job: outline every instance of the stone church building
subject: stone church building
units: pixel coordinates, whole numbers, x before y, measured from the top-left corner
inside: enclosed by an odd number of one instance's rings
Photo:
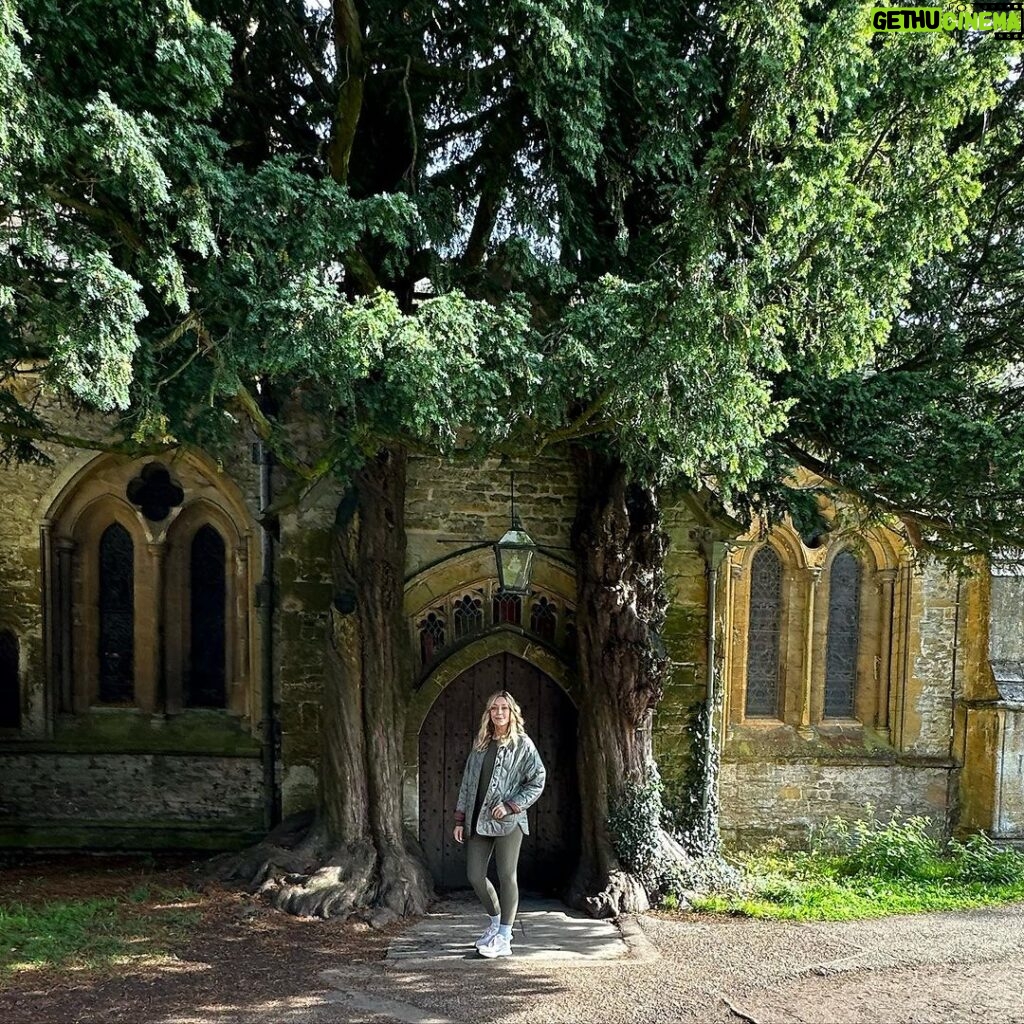
[[[274,819],[315,803],[326,628],[333,587],[328,553],[339,490],[324,482],[269,535],[258,523],[278,481],[248,442],[228,466],[193,450],[137,460],[52,446],[53,465],[0,466],[0,844],[6,847],[227,848],[256,839]],[[829,816],[923,814],[948,831],[984,830],[1002,841],[1024,841],[1024,578],[1012,560],[959,579],[921,559],[895,531],[847,529],[841,509],[831,509],[833,530],[805,539],[785,525],[764,535],[708,514],[699,494],[665,498],[670,609],[664,635],[672,673],[653,725],[654,745],[670,802],[682,794],[692,750],[690,726],[711,678],[721,699],[721,821],[726,843],[749,843],[777,835],[794,844]],[[520,700],[553,780],[538,806],[522,868],[526,884],[571,866],[577,805],[573,571],[568,545],[576,498],[572,467],[560,461],[473,464],[415,457],[409,461],[405,619],[418,658],[404,740],[404,812],[442,886],[464,877],[448,829],[464,758],[486,694],[505,686]],[[528,595],[499,593],[493,544],[510,525],[510,471],[515,471],[517,512],[538,547]],[[67,414],[64,424],[80,436],[90,425]]]

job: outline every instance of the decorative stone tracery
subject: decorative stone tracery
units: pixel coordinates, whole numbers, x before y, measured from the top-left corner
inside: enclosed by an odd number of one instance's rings
[[[820,535],[809,548],[788,523],[775,527],[767,538],[739,546],[732,556],[731,586],[736,645],[728,658],[729,679],[728,716],[731,726],[789,724],[803,729],[825,725],[862,725],[887,729],[895,609],[891,590],[902,557],[894,540],[883,530]]]
[[[252,582],[249,576],[254,544],[249,514],[237,490],[200,455],[192,453],[139,463],[120,457],[102,455],[76,470],[55,494],[45,512],[43,602],[47,611],[46,658],[53,707],[58,711],[81,713],[96,705],[132,706],[149,713],[177,713],[189,707],[220,708],[240,714],[252,713]]]
[[[420,651],[420,669],[425,672],[456,648],[494,629],[513,628],[535,637],[571,660],[574,637],[572,629],[573,607],[560,596],[545,589],[536,588],[528,595],[502,595],[497,592],[498,584],[496,579],[478,581],[468,588],[459,588],[439,597],[424,613],[417,613],[411,617],[411,626],[414,632],[414,648]]]

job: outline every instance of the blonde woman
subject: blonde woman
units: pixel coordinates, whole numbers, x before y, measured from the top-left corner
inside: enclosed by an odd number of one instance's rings
[[[455,817],[454,837],[457,843],[467,843],[467,876],[490,919],[490,923],[476,942],[480,955],[489,958],[511,955],[511,934],[518,906],[517,864],[523,836],[529,833],[526,810],[541,796],[546,780],[546,772],[536,747],[526,734],[520,707],[507,691],[501,690],[491,695],[487,700],[476,741],[468,757],[459,794]],[[496,858],[501,900],[486,875],[492,853]]]

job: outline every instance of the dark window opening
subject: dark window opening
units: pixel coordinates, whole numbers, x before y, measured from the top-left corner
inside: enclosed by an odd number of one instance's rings
[[[99,548],[99,701],[104,702],[131,702],[134,695],[134,546],[128,531],[117,522],[106,529],[101,538]]]
[[[192,541],[190,559],[190,644],[186,702],[188,706],[222,708],[226,705],[226,550],[224,541],[213,526],[205,525],[197,531]]]
[[[779,660],[781,605],[781,561],[771,546],[765,546],[754,557],[751,570],[751,585],[748,632],[747,681],[745,711],[746,717],[777,717],[779,712]]]
[[[554,643],[557,625],[557,613],[556,606],[542,595],[533,605],[531,609],[531,631],[550,643]]]
[[[142,469],[140,475],[129,482],[126,493],[127,497],[142,513],[150,521],[159,522],[167,518],[172,508],[176,508],[181,505],[184,499],[184,490],[172,480],[169,472],[166,467],[159,463],[150,463]]]
[[[11,729],[19,729],[21,724],[21,704],[19,662],[19,646],[17,637],[12,630],[2,630],[0,634],[0,728]]]
[[[425,665],[430,663],[438,652],[445,646],[445,623],[436,613],[430,612],[418,625],[420,632],[421,653],[422,663]]]
[[[834,559],[830,572],[830,578],[824,710],[825,718],[854,718],[860,625],[859,618],[860,565],[856,557],[849,551],[842,551]]]
[[[453,632],[455,641],[483,630],[483,603],[480,598],[467,594],[455,602],[452,610]]]
[[[493,604],[493,621],[495,625],[509,623],[515,625],[521,625],[522,619],[522,600],[520,595],[513,595],[506,594],[494,597]]]

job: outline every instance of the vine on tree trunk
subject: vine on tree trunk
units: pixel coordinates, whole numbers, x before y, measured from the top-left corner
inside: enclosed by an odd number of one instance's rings
[[[649,881],[654,877],[624,856],[610,829],[611,818],[634,805],[628,794],[643,791],[654,782],[651,736],[652,713],[660,700],[669,661],[660,635],[667,607],[663,567],[667,541],[660,524],[660,511],[655,491],[630,480],[624,464],[594,451],[578,451],[579,505],[572,539],[577,571],[577,623],[580,729],[579,750],[583,833],[580,865],[570,887],[569,901],[598,917],[647,909]],[[641,846],[656,851],[659,863],[684,854],[655,816],[640,827],[649,832]]]

